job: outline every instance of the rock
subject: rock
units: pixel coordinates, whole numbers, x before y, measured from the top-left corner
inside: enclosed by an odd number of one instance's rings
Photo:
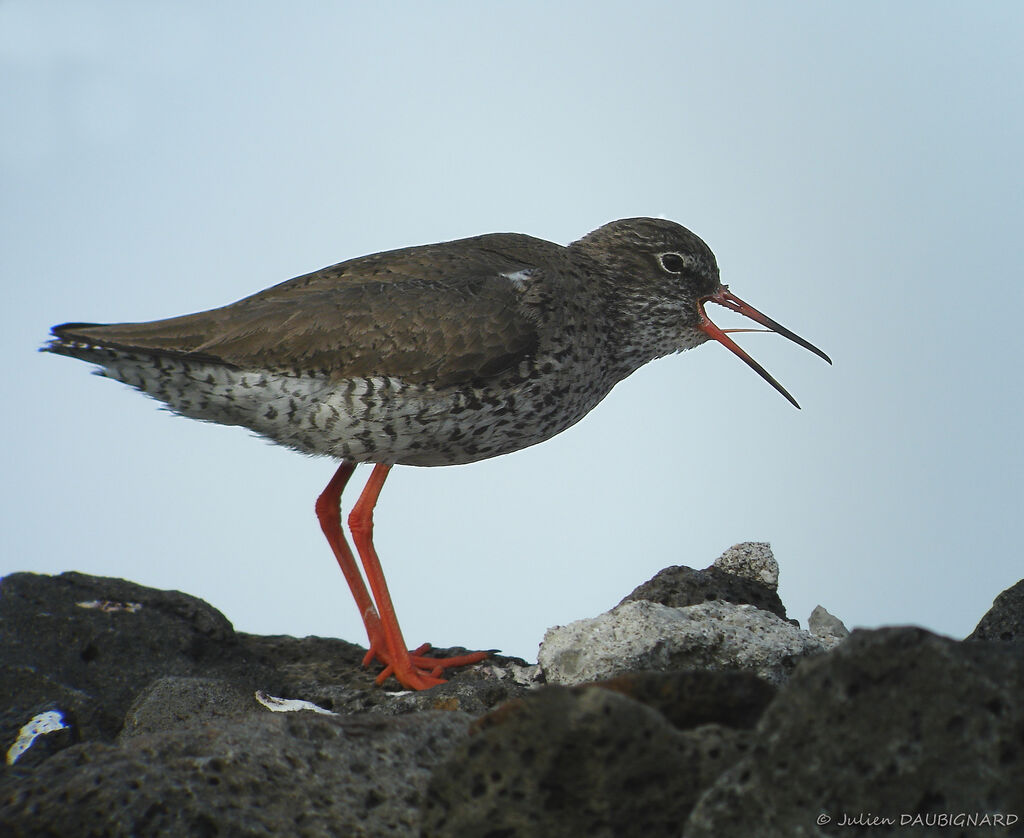
[[[154,590],[119,580],[67,573],[54,577],[19,572],[5,577],[0,584],[0,619],[3,629],[3,652],[0,664],[0,741],[11,741],[15,732],[43,706],[56,708],[74,720],[75,739],[113,741],[123,723],[124,716],[139,690],[160,675],[190,676],[215,672],[243,681],[254,690],[272,673],[244,653],[229,623],[219,612],[200,600],[178,592]]]
[[[982,618],[967,640],[1024,641],[1024,578],[998,595],[994,601],[992,607]]]
[[[13,742],[18,730],[37,713],[53,706],[74,720],[77,739],[113,742],[121,731],[130,708],[145,689],[160,679],[212,679],[237,696],[251,696],[258,690],[285,697],[305,699],[342,712],[370,711],[394,714],[435,707],[483,713],[505,699],[527,691],[523,673],[529,671],[524,661],[496,656],[477,667],[462,670],[439,692],[402,696],[374,686],[375,671],[360,666],[366,649],[345,641],[323,638],[260,637],[237,633],[220,613],[202,601],[179,592],[155,590],[121,580],[66,573],[55,577],[17,572],[0,581],[0,624],[3,628],[0,673],[0,742]],[[169,712],[168,725],[175,714],[193,715],[181,704]]]
[[[501,702],[524,693],[537,684],[539,669],[519,659],[495,654],[479,664],[448,673],[449,682],[424,692],[394,690],[394,681],[387,682],[382,690],[373,683],[376,670],[362,668],[361,662],[366,650],[353,644],[330,638],[240,635],[246,647],[257,651],[262,659],[273,666],[278,677],[267,683],[266,688],[274,694],[306,699],[324,708],[340,713],[372,712],[393,715],[430,709],[459,710],[477,715],[488,711]],[[468,650],[457,648],[433,649],[428,653],[438,657],[458,655]]]
[[[770,838],[799,835],[869,834],[936,835],[934,820],[929,827],[923,816],[964,813],[1024,815],[1024,707],[1018,699],[1024,690],[1024,658],[1012,645],[957,642],[916,628],[889,628],[872,631],[857,630],[832,653],[804,662],[763,715],[755,731],[755,745],[702,796],[685,826],[684,838],[757,835]],[[895,819],[887,828],[872,832],[843,822],[866,814]],[[1020,835],[1019,821],[1015,829],[999,828],[950,832],[954,835]],[[900,829],[900,817],[922,816],[918,826],[909,820]]]
[[[585,684],[582,688],[600,688],[618,692],[657,710],[675,727],[685,729],[711,723],[716,723],[739,729],[752,728],[777,692],[777,688],[752,673],[733,671],[685,670],[682,671],[629,673],[613,679]]]
[[[919,629],[859,630],[840,642],[843,625],[819,608],[809,622],[817,638],[766,610],[720,597],[730,585],[749,585],[774,594],[769,557],[758,545],[737,545],[712,569],[661,574],[662,593],[703,591],[697,603],[675,608],[643,599],[626,601],[605,615],[549,632],[540,655],[547,676],[580,686],[536,687],[544,678],[537,665],[498,656],[452,673],[449,683],[418,693],[380,688],[361,663],[364,648],[330,638],[260,637],[237,633],[215,609],[187,595],[70,573],[54,578],[17,573],[0,581],[0,735],[6,759],[0,767],[0,835],[28,838],[100,835],[605,836],[772,836],[899,833],[1003,836],[1021,833],[1024,808],[1024,659],[1019,642],[1021,584],[1000,596],[969,642],[948,640]],[[984,818],[980,833],[959,817]]]
[[[786,619],[786,611],[776,590],[778,570],[767,544],[746,543],[732,547],[710,567],[701,570],[680,566],[666,568],[625,597],[620,604],[631,601],[644,600],[674,607],[681,607],[717,601],[751,605]]]
[[[611,678],[626,672],[643,670],[700,669],[748,670],[775,684],[785,680],[801,658],[826,651],[819,640],[772,614],[752,606],[713,601],[676,609],[645,600],[627,601],[600,616],[547,630],[539,655],[540,666],[548,682],[568,685]]]
[[[366,650],[345,641],[317,638],[256,637],[237,633],[215,609],[185,594],[150,589],[119,580],[68,574],[52,577],[16,573],[0,582],[0,739],[8,759],[0,767],[0,836],[281,834],[416,835],[421,793],[432,767],[463,734],[471,717],[525,692],[534,667],[499,655],[454,674],[448,685],[421,693],[397,693],[374,685],[374,672],[359,665]],[[275,712],[300,707],[317,707],[319,711]]]
[[[229,681],[212,678],[200,678],[172,676],[157,679],[141,691],[128,712],[118,739],[121,743],[132,737],[176,729],[193,720],[213,722],[257,712],[260,708],[254,692],[244,689]]]
[[[570,689],[549,686],[535,694],[503,706],[474,725],[474,731],[432,775],[426,799],[422,834],[441,838],[565,836],[676,836],[699,792],[745,751],[749,734],[711,723],[684,732],[670,725],[661,714],[618,693],[603,689]]]
[[[849,636],[849,632],[844,623],[818,604],[813,610],[808,621],[808,631],[830,649]]]
[[[726,550],[711,566],[717,569],[756,582],[771,591],[777,591],[779,575],[779,568],[768,542],[744,542],[733,546]]]
[[[71,746],[25,775],[0,798],[0,825],[5,836],[154,835],[284,835],[417,836],[424,793],[432,768],[467,735],[469,715],[434,711],[398,717],[366,715],[356,717],[326,716],[307,711],[277,714],[266,711],[219,719],[216,724],[186,724],[174,730],[130,736],[121,747],[95,742]]]

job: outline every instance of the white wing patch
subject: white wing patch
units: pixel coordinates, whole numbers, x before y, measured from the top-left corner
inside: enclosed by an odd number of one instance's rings
[[[533,269],[524,269],[514,272],[504,272],[499,275],[509,280],[517,290],[522,290],[526,287],[527,281],[533,274]]]

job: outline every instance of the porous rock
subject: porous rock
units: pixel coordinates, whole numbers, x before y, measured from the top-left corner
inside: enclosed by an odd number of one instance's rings
[[[356,717],[328,716],[305,711],[286,713],[263,712],[130,737],[119,747],[95,742],[75,745],[50,758],[8,789],[0,804],[0,828],[13,838],[158,835],[179,836],[417,836],[424,791],[432,769],[466,734],[469,715],[435,711],[397,717],[364,714]]]
[[[674,726],[681,729],[687,729],[714,722],[738,729],[752,728],[777,692],[777,687],[751,673],[738,671],[673,670],[666,672],[638,672],[626,674],[612,679],[584,684],[581,688],[605,689],[615,691],[657,710]]]
[[[139,694],[126,715],[119,737],[119,742],[136,736],[176,729],[194,719],[208,723],[218,723],[222,719],[236,717],[259,711],[260,707],[254,693],[230,681],[212,678],[169,676],[154,680]]]
[[[888,628],[871,631],[859,630],[828,655],[804,662],[761,717],[753,749],[719,777],[702,797],[687,822],[684,838],[756,835],[771,838],[846,834],[932,836],[939,816],[963,813],[981,816],[1017,814],[1016,824],[942,830],[941,835],[1020,835],[1024,798],[1024,657],[1010,644],[962,643],[915,628]],[[871,830],[849,822],[860,815],[894,819]],[[920,823],[900,820],[920,816]]]
[[[213,607],[179,592],[159,591],[119,580],[72,573],[54,577],[15,573],[0,582],[0,739],[6,759],[0,762],[0,836],[133,835],[415,835],[422,788],[434,763],[464,734],[467,721],[512,696],[524,694],[537,667],[496,655],[481,664],[453,673],[450,683],[418,694],[374,684],[375,669],[360,666],[366,649],[343,641],[324,638],[258,637],[237,633]]]
[[[477,667],[462,669],[438,691],[399,694],[374,684],[375,671],[360,666],[366,650],[356,644],[329,638],[263,637],[234,632],[231,625],[216,609],[199,599],[179,592],[158,590],[117,579],[66,573],[56,576],[16,572],[0,580],[0,742],[13,742],[22,726],[40,712],[55,708],[63,713],[75,734],[65,741],[115,741],[125,724],[130,707],[161,678],[187,692],[174,704],[171,691],[148,709],[148,729],[155,730],[155,713],[165,713],[168,727],[191,716],[212,718],[225,709],[202,690],[221,689],[251,710],[255,691],[308,700],[338,712],[406,713],[422,709],[443,709],[482,713],[504,700],[527,690],[531,672],[524,662],[496,655]]]
[[[1014,585],[1000,593],[995,599],[992,607],[982,618],[967,640],[994,640],[1008,642],[1013,641],[1024,642],[1024,578]]]
[[[731,546],[713,562],[712,567],[725,572],[754,581],[771,591],[777,591],[779,575],[779,567],[769,543],[765,542],[745,542]]]
[[[767,543],[743,543],[730,548],[710,568],[696,569],[684,566],[674,566],[664,569],[628,594],[620,604],[630,601],[645,600],[673,607],[681,607],[715,601],[752,605],[786,619],[786,610],[777,593],[778,568]]]
[[[0,767],[0,835],[20,836],[150,835],[671,835],[685,838],[857,834],[932,835],[943,814],[991,818],[983,831],[950,825],[950,836],[1021,834],[1020,819],[1008,825],[1004,817],[1024,811],[1022,657],[1019,640],[1019,585],[1000,596],[975,633],[979,642],[957,642],[911,628],[856,632],[827,655],[815,639],[766,610],[717,598],[677,609],[638,600],[613,609],[636,619],[603,616],[587,631],[564,633],[559,664],[579,675],[596,643],[613,663],[584,676],[622,673],[603,683],[535,690],[537,667],[499,656],[450,674],[450,683],[419,693],[376,687],[358,645],[327,638],[258,637],[240,634],[209,605],[182,594],[76,574],[49,577],[15,574],[0,583],[0,727],[9,763]],[[922,820],[893,827],[835,826],[859,813]],[[659,649],[673,623],[682,635]],[[488,712],[468,739],[469,721]]]
[[[0,735],[5,739],[41,706],[54,703],[74,717],[81,738],[112,740],[120,729],[125,713],[141,688],[160,675],[201,675],[215,669],[241,678],[248,669],[254,690],[261,682],[244,650],[239,647],[230,623],[217,611],[199,599],[178,592],[149,589],[120,580],[67,573],[55,577],[19,572],[5,577],[0,584],[0,631],[3,637],[3,654],[0,663]]]
[[[617,692],[599,688],[573,689],[546,687],[534,695],[506,704],[474,725],[474,731],[432,775],[423,816],[423,834],[440,838],[482,838],[487,835],[508,838],[558,837],[676,836],[699,791],[745,751],[750,733],[711,723],[683,731],[672,726],[660,713]]]
[[[611,678],[628,671],[686,669],[737,669],[750,671],[775,684],[785,680],[801,658],[825,652],[822,642],[771,613],[749,606],[713,600],[679,609],[644,600],[626,601],[605,614],[547,630],[538,659],[548,682],[568,685]]]

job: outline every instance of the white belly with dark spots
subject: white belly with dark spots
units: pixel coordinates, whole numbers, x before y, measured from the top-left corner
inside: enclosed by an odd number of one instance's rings
[[[114,350],[94,349],[90,360],[102,366],[104,375],[124,382],[165,403],[174,412],[195,419],[245,427],[269,439],[305,453],[326,455],[356,462],[378,462],[427,466],[466,463],[510,452],[543,441],[578,421],[612,388],[576,381],[562,370],[541,377],[524,369],[492,389],[448,388],[440,390],[383,376],[332,381],[325,377],[252,371],[161,357],[139,356]]]

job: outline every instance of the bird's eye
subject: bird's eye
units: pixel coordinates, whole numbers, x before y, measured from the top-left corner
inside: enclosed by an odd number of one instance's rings
[[[671,252],[659,254],[659,260],[662,268],[671,273],[680,273],[686,268],[687,264],[686,260],[678,253]]]

